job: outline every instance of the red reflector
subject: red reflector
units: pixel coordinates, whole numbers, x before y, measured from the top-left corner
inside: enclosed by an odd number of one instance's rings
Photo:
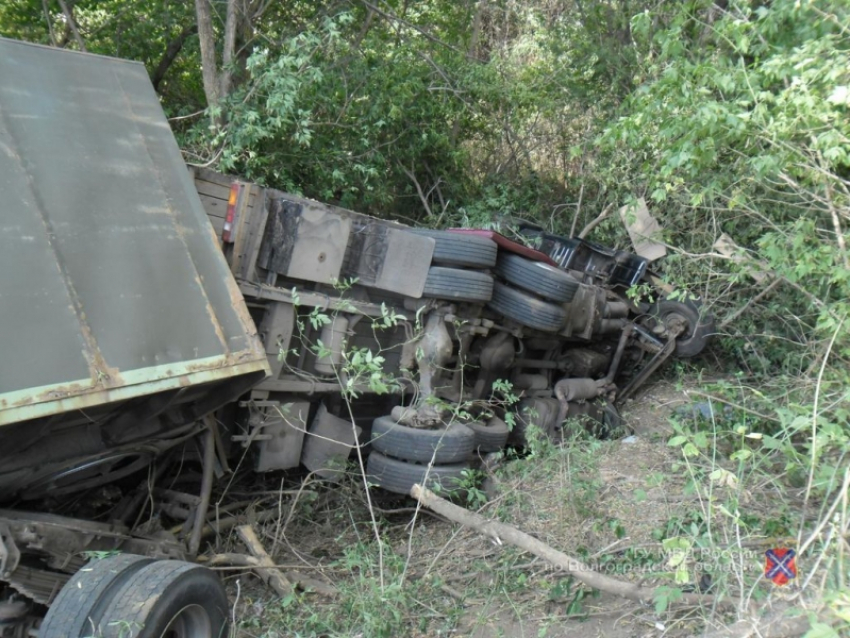
[[[225,220],[221,236],[223,241],[227,243],[232,243],[232,232],[235,215],[236,205],[241,187],[239,183],[234,182],[231,186]]]

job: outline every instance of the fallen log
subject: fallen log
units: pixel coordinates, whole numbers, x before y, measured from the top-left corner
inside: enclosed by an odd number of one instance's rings
[[[281,571],[275,568],[274,562],[266,551],[251,525],[243,525],[236,528],[237,533],[248,548],[250,552],[260,563],[256,566],[252,566],[252,570],[256,572],[260,577],[282,597],[288,596],[293,593],[293,587]]]
[[[411,488],[411,495],[426,507],[457,523],[471,528],[492,538],[499,544],[506,542],[541,558],[561,569],[589,587],[645,604],[654,604],[656,595],[654,590],[634,583],[613,578],[597,572],[577,558],[572,557],[507,524],[487,519],[480,515],[446,501],[427,489],[417,484]],[[729,606],[725,601],[718,601],[714,596],[692,593],[683,593],[680,597],[669,603],[702,606]]]

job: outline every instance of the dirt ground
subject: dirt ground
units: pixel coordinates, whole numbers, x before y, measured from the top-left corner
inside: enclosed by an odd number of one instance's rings
[[[378,496],[373,504],[380,517],[380,527],[399,566],[394,571],[383,565],[388,581],[417,585],[416,594],[397,603],[409,636],[468,636],[476,638],[566,638],[676,636],[697,636],[695,611],[661,622],[653,609],[611,595],[592,593],[541,560],[416,508],[412,499]],[[481,510],[484,515],[508,522],[565,553],[579,557],[597,569],[628,570],[611,574],[655,586],[658,572],[667,570],[662,559],[652,553],[659,548],[658,533],[672,520],[682,520],[699,505],[684,490],[684,480],[672,468],[682,458],[679,451],[667,446],[670,430],[669,417],[676,409],[701,399],[669,383],[661,382],[649,386],[621,410],[624,422],[634,435],[609,441],[593,441],[569,454],[551,454],[512,461],[498,474],[496,494]],[[239,635],[266,638],[302,635],[341,635],[314,631],[302,633],[294,627],[324,614],[354,614],[351,607],[361,604],[367,609],[391,608],[395,602],[373,591],[379,568],[368,558],[350,551],[373,541],[366,503],[323,496],[305,505],[308,515],[286,517],[262,528],[264,541],[278,564],[301,570],[348,593],[345,604],[310,593],[300,599],[304,609],[281,612],[268,591],[252,577],[242,574],[235,616],[244,620]],[[371,638],[370,630],[352,631],[346,635]],[[232,594],[236,575],[229,577]]]

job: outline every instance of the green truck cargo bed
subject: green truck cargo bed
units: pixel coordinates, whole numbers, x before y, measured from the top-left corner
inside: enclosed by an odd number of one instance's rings
[[[244,388],[248,377],[260,379],[268,372],[266,357],[242,298],[222,254],[145,69],[141,64],[0,39],[0,426],[204,384],[221,393],[228,379]]]

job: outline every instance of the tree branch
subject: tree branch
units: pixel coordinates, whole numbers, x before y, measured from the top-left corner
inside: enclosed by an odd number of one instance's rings
[[[58,43],[53,26],[53,22],[51,18],[47,2],[47,0],[42,0],[42,5],[45,18],[47,23],[51,45],[55,47],[58,46]]]
[[[447,518],[477,531],[496,540],[499,544],[506,542],[541,558],[558,567],[579,581],[592,588],[645,604],[654,604],[656,595],[654,590],[626,581],[618,580],[597,572],[578,559],[563,553],[512,526],[487,519],[480,515],[448,502],[427,489],[415,484],[411,489],[411,495],[425,506]],[[716,605],[724,608],[730,604],[713,596],[693,593],[684,593],[674,602],[680,604],[707,606]]]
[[[583,239],[600,223],[607,218],[613,208],[613,203],[609,203],[598,216],[586,225],[578,235],[578,239]]]
[[[403,165],[399,164],[399,166],[403,171],[412,181],[417,191],[419,197],[426,211],[426,213],[429,218],[433,216],[431,209],[428,203],[427,197],[424,192],[414,173],[410,170],[406,169]]]
[[[86,48],[71,10],[65,0],[58,0],[69,27],[73,34],[78,46],[81,51],[85,52]]]
[[[430,41],[442,46],[462,55],[469,57],[467,53],[429,33],[416,25],[394,14],[380,9],[366,0],[361,0],[362,4],[368,9],[389,20],[403,25],[415,31]]]
[[[166,73],[182,49],[186,41],[189,37],[197,32],[197,25],[189,25],[184,27],[180,34],[169,43],[160,61],[152,75],[151,80],[155,90],[159,93],[159,86]]]

